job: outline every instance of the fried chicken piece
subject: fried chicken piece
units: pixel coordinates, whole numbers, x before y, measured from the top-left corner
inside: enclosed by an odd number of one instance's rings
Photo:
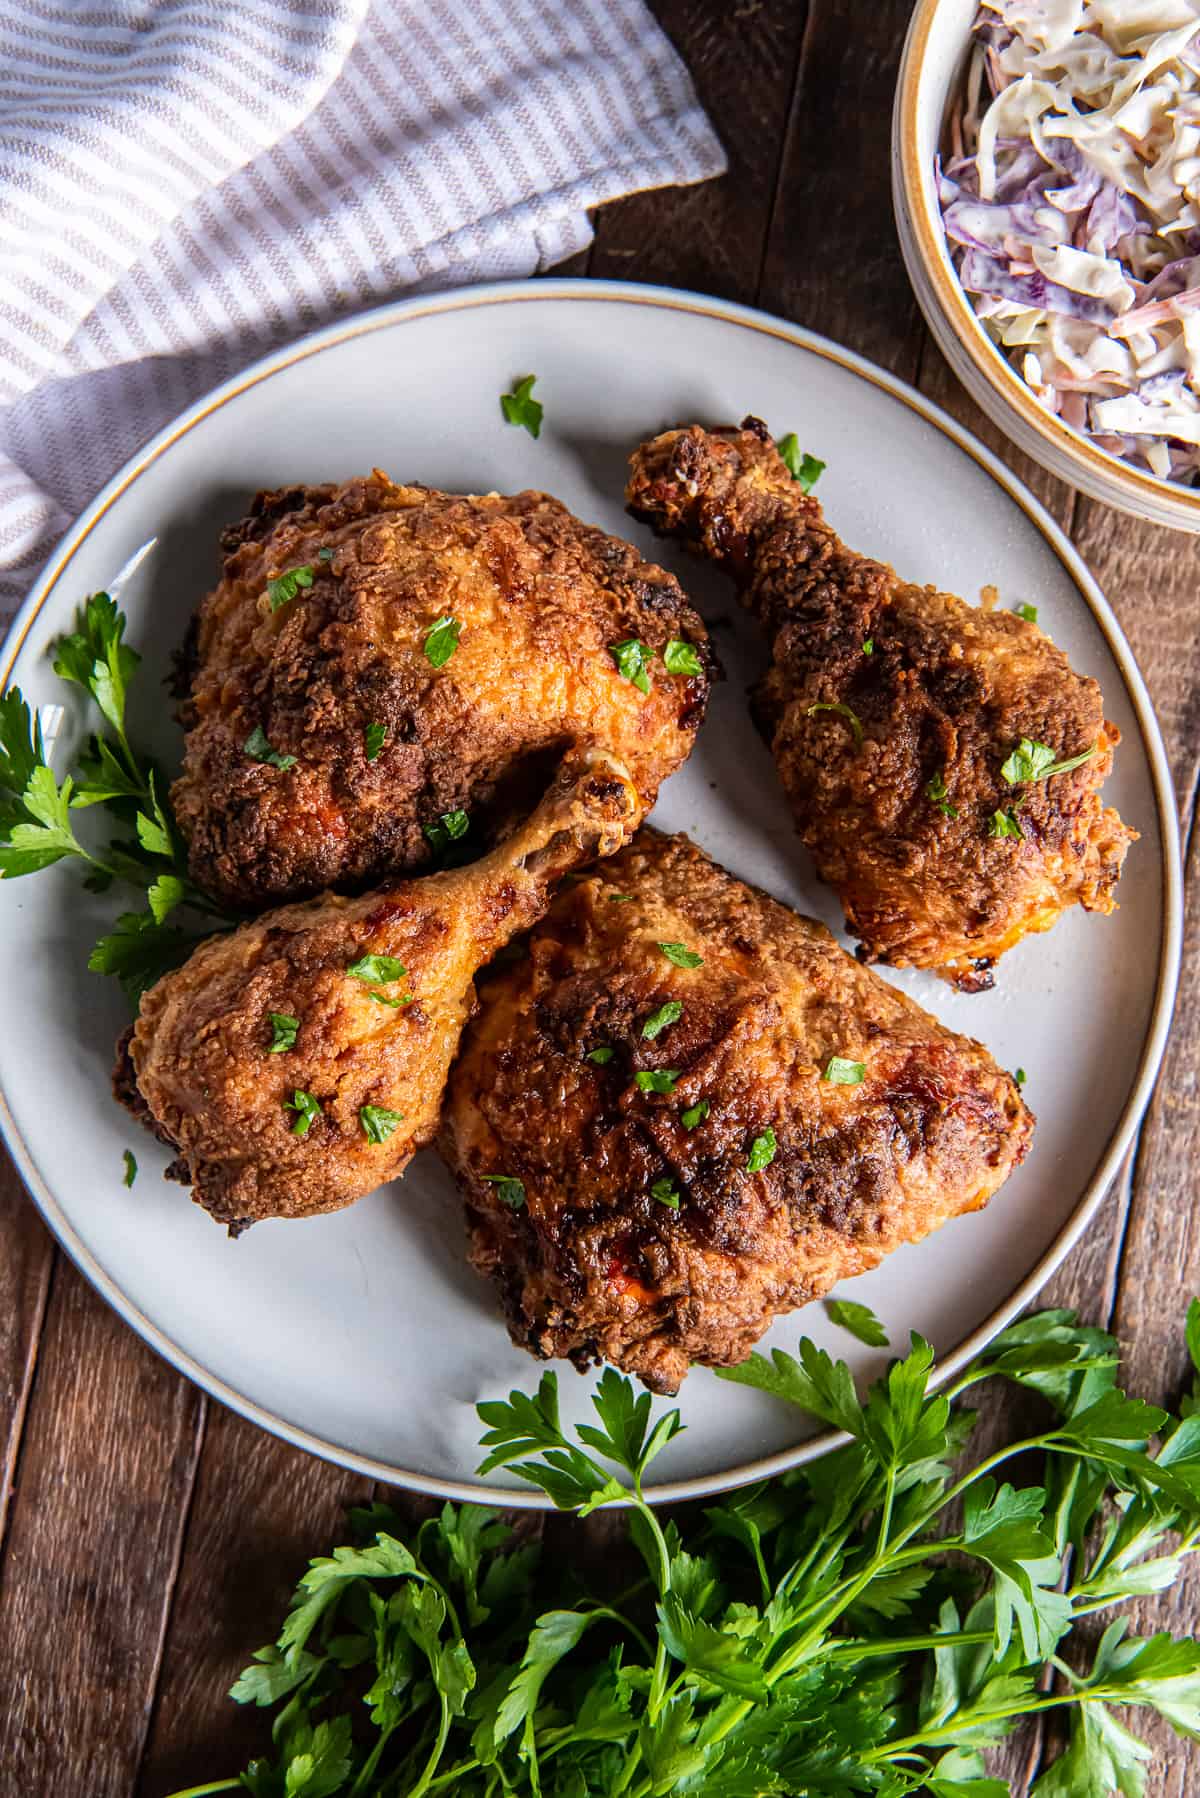
[[[473,1264],[498,1282],[512,1338],[537,1355],[609,1360],[663,1393],[675,1391],[692,1361],[724,1366],[742,1360],[774,1317],[873,1267],[891,1250],[986,1202],[1027,1153],[1034,1123],[1014,1083],[978,1043],[955,1034],[842,950],[826,930],[724,872],[686,838],[643,829],[630,848],[560,894],[529,940],[528,957],[487,977],[449,1083],[438,1147],[464,1191]],[[522,1197],[497,1177],[523,1183]]]
[[[571,757],[525,827],[476,864],[414,880],[396,880],[356,899],[332,896],[283,908],[208,941],[146,993],[114,1076],[117,1094],[180,1151],[176,1176],[192,1184],[194,1197],[233,1233],[265,1217],[297,1217],[336,1210],[401,1174],[415,1151],[433,1138],[448,1068],[473,1005],[475,971],[545,909],[553,883],[566,871],[626,844],[641,818],[640,800],[623,767],[601,751]]]
[[[449,813],[470,813],[473,840],[484,844],[529,812],[559,759],[572,745],[600,744],[624,762],[648,810],[662,781],[687,759],[716,668],[705,630],[674,577],[543,494],[463,496],[394,483],[378,472],[343,484],[258,494],[248,519],[223,534],[223,579],[202,604],[182,660],[184,769],[171,794],[197,884],[234,907],[252,909],[336,887],[355,887],[427,864],[432,851],[424,830]],[[635,640],[655,653],[646,692],[619,671],[611,648]],[[701,673],[669,675],[660,654],[672,638],[694,646]]]
[[[1120,734],[1105,718],[1098,684],[1073,672],[1065,656],[1036,626],[1009,612],[973,608],[951,595],[906,583],[891,568],[847,549],[825,521],[818,501],[793,479],[761,421],[750,418],[738,428],[670,430],[635,451],[627,497],[631,513],[722,564],[770,640],[773,666],[751,696],[755,718],[774,755],[800,832],[821,877],[836,890],[864,960],[931,968],[967,991],[992,986],[991,965],[1027,933],[1047,930],[1070,905],[1110,913],[1124,855],[1136,836],[1098,796]],[[1087,757],[1064,771],[1011,785],[1003,771],[1025,739],[1047,764]]]

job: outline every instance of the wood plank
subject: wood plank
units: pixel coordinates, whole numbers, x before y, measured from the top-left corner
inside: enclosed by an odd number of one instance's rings
[[[0,1715],[0,1784],[7,1791],[67,1798],[127,1798],[137,1775],[157,1673],[161,1639],[178,1561],[183,1513],[194,1474],[203,1402],[198,1392],[146,1348],[62,1256],[58,1258],[20,1458],[18,1492],[11,1510],[0,1597],[0,1666],[20,1673],[6,1682],[7,1702]]]
[[[730,167],[723,178],[690,188],[643,193],[612,204],[599,212],[589,273],[597,277],[664,283],[747,302],[754,301],[779,168],[779,154],[809,9],[803,0],[741,0],[726,6],[713,6],[710,0],[655,0],[654,14],[683,55],[700,98],[726,149]]]
[[[29,1200],[6,1153],[0,1147],[0,1556],[3,1548],[29,1394],[31,1390],[47,1300],[54,1254],[53,1242]]]
[[[345,1509],[370,1500],[373,1483],[273,1438],[227,1409],[212,1403],[167,1634],[153,1721],[138,1790],[148,1798],[237,1773],[269,1738],[269,1722],[261,1711],[236,1705],[227,1698],[229,1687],[255,1650],[278,1633],[290,1593],[310,1559],[347,1539]]]
[[[916,378],[922,333],[919,313],[904,270],[892,214],[890,179],[890,136],[893,90],[912,0],[879,0],[849,7],[844,0],[812,0],[798,85],[792,106],[760,290],[760,304],[868,356],[907,379]]]

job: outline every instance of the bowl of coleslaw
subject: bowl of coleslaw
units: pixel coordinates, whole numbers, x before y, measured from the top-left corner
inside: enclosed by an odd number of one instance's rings
[[[917,0],[902,59],[893,122],[893,194],[903,255],[922,311],[941,350],[973,397],[1020,450],[1092,497],[1159,524],[1200,533],[1200,0]]]

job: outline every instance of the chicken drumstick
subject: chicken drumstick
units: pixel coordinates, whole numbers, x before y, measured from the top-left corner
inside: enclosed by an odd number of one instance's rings
[[[820,874],[837,892],[865,960],[932,968],[967,991],[990,987],[995,960],[1028,933],[1048,929],[1071,904],[1109,913],[1125,852],[1136,836],[1099,797],[1120,733],[1105,719],[1099,686],[1072,671],[1065,655],[1033,624],[1010,612],[972,608],[952,595],[906,583],[891,568],[848,549],[825,522],[819,503],[793,479],[761,421],[747,418],[740,429],[668,431],[637,449],[627,494],[630,510],[661,533],[681,538],[725,567],[770,640],[773,665],[751,698],[757,721],[774,754],[799,829]]]
[[[233,1234],[263,1217],[296,1217],[339,1209],[397,1176],[435,1132],[446,1074],[473,1004],[475,971],[543,911],[555,881],[571,868],[621,848],[640,822],[641,802],[621,763],[594,750],[570,758],[527,823],[479,863],[415,880],[397,880],[356,899],[331,896],[277,910],[201,945],[184,966],[161,979],[142,999],[139,1016],[117,1062],[117,1094],[180,1151],[174,1172]]]

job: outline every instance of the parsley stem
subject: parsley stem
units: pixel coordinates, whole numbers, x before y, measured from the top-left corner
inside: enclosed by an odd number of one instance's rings
[[[867,1763],[885,1761],[896,1754],[916,1752],[923,1748],[953,1745],[961,1739],[965,1725],[969,1723],[971,1731],[1015,1717],[1022,1717],[1083,1701],[1083,1694],[1067,1693],[1031,1702],[1027,1697],[1019,1704],[1005,1709],[983,1713],[960,1711],[944,1726],[888,1742],[860,1757]],[[1093,1688],[1086,1695],[1088,1700],[1101,1696],[1101,1689]]]
[[[428,1791],[441,1759],[449,1732],[451,1720],[449,1703],[444,1695],[440,1695],[440,1716],[437,1734],[424,1769],[414,1785],[410,1787],[406,1798],[420,1798]]]
[[[170,1798],[206,1798],[206,1795],[235,1790],[243,1789],[240,1777],[217,1781],[188,1788],[170,1795]]]
[[[833,1646],[827,1650],[823,1658],[832,1662],[861,1660],[913,1652],[931,1652],[944,1647],[989,1643],[993,1641],[993,1632],[980,1630],[893,1638],[873,1643],[849,1643]]]
[[[429,1793],[454,1781],[463,1775],[479,1768],[481,1764],[476,1758],[461,1763],[429,1781],[425,1789]],[[187,1798],[186,1794],[178,1795],[178,1798]]]

